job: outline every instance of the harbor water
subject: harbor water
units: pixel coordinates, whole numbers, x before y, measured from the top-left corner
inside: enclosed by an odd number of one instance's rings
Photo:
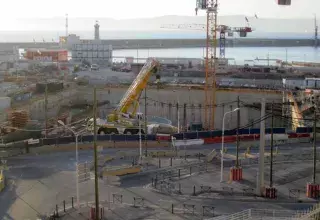
[[[257,65],[266,65],[269,58],[269,63],[270,65],[274,64],[276,59],[289,62],[293,61],[310,62],[320,62],[320,48],[308,47],[290,47],[286,48],[282,47],[229,47],[225,49],[226,58],[230,59],[230,64],[241,65],[247,63],[250,65],[256,64]],[[135,49],[113,50],[114,62],[120,62],[125,60],[121,57],[131,57],[138,58],[142,63],[144,58],[150,57],[191,58],[201,58],[205,57],[206,48],[177,48],[173,49]],[[219,56],[219,48],[217,48],[217,53]],[[261,59],[265,59],[262,62]]]

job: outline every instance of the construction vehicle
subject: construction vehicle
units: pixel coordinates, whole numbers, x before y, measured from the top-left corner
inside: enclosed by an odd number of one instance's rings
[[[139,112],[137,114],[137,110],[139,106],[139,99],[143,90],[144,90],[151,75],[157,72],[160,65],[158,61],[152,58],[149,58],[123,97],[118,106],[114,109],[112,113],[108,115],[106,119],[97,119],[97,133],[101,135],[108,134],[129,134],[155,134],[159,133],[164,134],[171,134],[177,132],[177,128],[171,125],[167,124],[147,124],[147,132],[143,128],[145,124],[141,121],[144,117],[143,114]],[[87,127],[89,131],[93,132],[93,120],[92,118],[88,120]]]

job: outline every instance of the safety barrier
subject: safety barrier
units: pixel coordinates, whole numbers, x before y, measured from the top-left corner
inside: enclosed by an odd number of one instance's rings
[[[171,135],[177,139],[177,140],[190,139],[202,139],[220,137],[222,136],[222,132],[223,131],[220,130],[216,131],[206,131],[192,132],[188,132],[175,134]],[[260,129],[254,128],[252,129],[239,129],[239,135],[244,136],[253,137],[253,135],[259,135],[260,133]],[[283,128],[273,128],[273,134],[285,134],[287,129]],[[233,130],[225,130],[224,132],[224,136],[233,136],[237,135],[237,130],[235,129]],[[266,135],[271,133],[271,129],[266,127],[265,131]]]
[[[147,141],[157,141],[160,143],[161,141],[170,142],[172,137],[174,137],[176,141],[179,140],[198,140],[202,139],[204,142],[204,144],[221,143],[222,141],[222,131],[200,131],[198,132],[189,132],[181,133],[170,135],[146,135]],[[312,128],[308,127],[298,127],[294,133],[288,133],[288,138],[287,143],[298,143],[309,142],[312,138],[309,132],[312,132]],[[139,140],[139,135],[98,135],[98,141],[108,141],[114,145],[115,148],[116,143],[135,142]],[[71,136],[67,137],[51,138],[37,139],[38,143],[32,145],[32,147],[46,146],[50,145],[53,146],[68,144],[75,142],[75,137]],[[240,141],[250,141],[259,140],[260,136],[260,129],[256,128],[251,129],[239,129],[239,135]],[[20,149],[24,150],[28,152],[30,144],[25,141],[16,142],[5,144],[0,144],[0,149],[8,150],[8,148],[13,149]],[[234,130],[226,130],[224,133],[224,142],[227,143],[235,142],[236,138],[235,136],[237,132],[235,128]],[[79,144],[81,141],[82,144],[89,143],[93,142],[93,135],[86,135],[82,136],[79,136]],[[273,128],[274,139],[277,139],[278,135],[286,135],[286,128]],[[271,133],[271,128],[266,128],[266,136]],[[143,140],[145,137],[143,134]],[[282,139],[280,142],[284,142]],[[200,143],[195,143],[198,145]]]
[[[203,145],[205,141],[202,139],[193,139],[189,140],[176,140],[175,139],[174,144],[176,147],[185,146],[201,145]]]
[[[287,136],[288,134],[288,139],[287,143],[307,143],[311,141],[311,136],[314,136],[309,134],[311,133],[288,133]]]
[[[103,172],[103,176],[123,176],[123,175],[139,173],[141,171],[141,167],[139,166],[135,166],[131,167],[122,167],[110,170],[104,170]]]

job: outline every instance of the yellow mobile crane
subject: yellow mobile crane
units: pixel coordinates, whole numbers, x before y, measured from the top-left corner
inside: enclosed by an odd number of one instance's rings
[[[152,74],[157,72],[159,68],[160,64],[158,61],[152,58],[149,58],[123,97],[118,106],[114,109],[112,113],[108,115],[106,120],[101,119],[97,119],[97,125],[98,129],[97,133],[101,135],[108,134],[139,134],[139,129],[142,134],[146,133],[151,134],[161,133],[164,134],[171,134],[177,132],[177,128],[173,126],[166,124],[147,124],[147,130],[149,131],[144,131],[143,126],[139,126],[143,117],[142,113],[137,113],[139,103],[139,99],[143,90],[144,90],[151,75]],[[87,126],[89,131],[93,131],[93,119],[90,119]],[[133,110],[130,112],[131,108]]]

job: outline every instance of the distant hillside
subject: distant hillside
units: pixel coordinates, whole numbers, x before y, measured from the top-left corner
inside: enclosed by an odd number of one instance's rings
[[[190,24],[194,23],[199,24],[205,24],[205,16],[164,16],[160,17],[141,19],[121,20],[117,20],[109,18],[69,18],[69,31],[86,31],[93,30],[93,26],[96,20],[98,20],[102,30],[159,30],[162,24]],[[251,25],[256,31],[273,32],[313,32],[314,28],[314,24],[313,19],[288,19],[266,18],[257,19],[253,17],[248,17]],[[61,17],[46,19],[27,18],[25,19],[19,19],[14,21],[15,25],[11,26],[18,30],[37,30],[41,31],[46,30],[55,31],[63,31],[65,26],[65,18]],[[238,16],[223,16],[219,17],[219,24],[224,24],[232,26],[246,26],[245,16],[240,15]]]
[[[194,30],[183,30],[161,29],[161,25],[166,24],[205,24],[206,17],[202,16],[163,16],[154,18],[142,19],[118,20],[107,18],[69,18],[69,33],[78,34],[81,38],[92,39],[94,34],[94,24],[97,19],[100,24],[100,35],[102,39],[165,39],[180,38],[184,39],[197,38],[205,38],[205,32]],[[61,17],[47,19],[20,19],[14,21],[15,25],[11,26],[16,30],[4,31],[0,31],[0,42],[32,42],[34,38],[38,42],[43,40],[48,41],[58,41],[59,37],[65,35],[65,18]],[[259,38],[313,38],[314,34],[314,24],[312,19],[283,19],[269,18],[257,19],[253,17],[248,17],[250,26],[254,28],[254,32],[249,34],[248,37]],[[219,24],[223,24],[231,26],[246,26],[245,16],[223,16],[219,17]]]

